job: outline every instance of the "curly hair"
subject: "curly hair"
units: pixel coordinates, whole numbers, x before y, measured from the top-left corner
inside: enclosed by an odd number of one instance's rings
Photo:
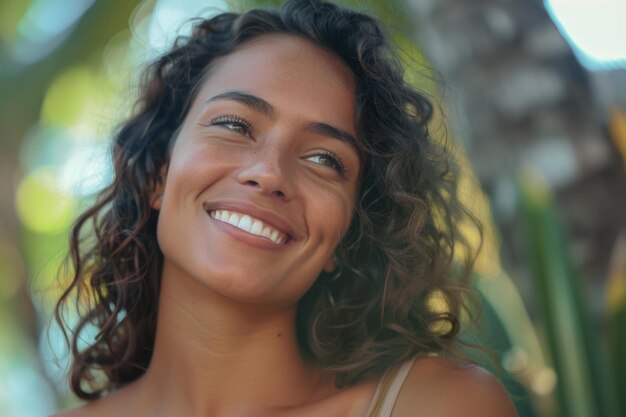
[[[420,353],[458,353],[460,318],[468,308],[467,291],[473,256],[455,263],[455,253],[461,245],[465,254],[473,253],[459,230],[460,222],[468,220],[481,227],[457,199],[458,169],[447,146],[432,138],[427,128],[434,109],[428,99],[405,81],[402,62],[376,19],[320,0],[289,0],[278,10],[254,9],[242,14],[226,13],[197,22],[190,37],[178,37],[172,49],[147,67],[133,116],[120,127],[113,143],[114,181],[98,195],[96,202],[77,219],[70,234],[70,254],[73,279],[55,307],[56,321],[63,323],[63,308],[74,298],[80,306],[80,319],[69,338],[72,354],[70,386],[79,399],[93,399],[139,378],[149,365],[154,344],[160,282],[163,257],[156,240],[157,212],[151,208],[149,197],[159,179],[159,169],[167,162],[172,142],[213,61],[232,52],[247,41],[265,34],[286,34],[301,37],[336,54],[353,73],[356,85],[358,142],[365,161],[353,222],[336,251],[339,268],[334,274],[323,272],[298,304],[296,328],[301,352],[335,375],[336,386],[351,385]],[[98,328],[97,336],[85,347],[79,346],[80,337],[90,325]],[[431,302],[435,295],[446,307],[439,308]]]

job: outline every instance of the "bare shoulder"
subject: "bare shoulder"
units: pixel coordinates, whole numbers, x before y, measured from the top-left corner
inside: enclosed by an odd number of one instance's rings
[[[99,417],[115,415],[124,415],[122,411],[115,408],[110,400],[105,398],[103,399],[99,399],[71,409],[64,410],[50,416],[51,417]]]
[[[137,411],[133,402],[131,401],[132,393],[128,386],[116,391],[101,398],[87,402],[80,406],[58,412],[48,417],[105,417],[131,415],[139,415],[134,411]]]
[[[74,408],[61,411],[48,417],[98,417],[102,415],[102,411],[99,410],[99,407],[95,407],[90,403]]]
[[[457,363],[447,359],[436,357],[423,357],[416,360],[405,381],[394,408],[393,417],[417,417],[428,416],[449,417],[515,417],[517,414],[510,398],[505,389],[495,377],[483,369],[474,365]]]

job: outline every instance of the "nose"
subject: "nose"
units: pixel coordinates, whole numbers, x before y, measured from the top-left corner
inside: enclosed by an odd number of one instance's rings
[[[275,196],[288,201],[294,194],[295,187],[292,176],[289,170],[289,164],[285,157],[280,151],[272,149],[273,150],[262,151],[250,156],[243,167],[239,169],[236,175],[236,179],[240,184],[256,188],[261,193],[270,196]]]

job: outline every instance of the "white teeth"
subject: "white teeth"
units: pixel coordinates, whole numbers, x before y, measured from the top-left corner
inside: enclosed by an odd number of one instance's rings
[[[220,221],[225,222],[249,233],[269,239],[276,244],[282,244],[287,240],[287,236],[270,226],[266,225],[261,221],[253,218],[246,214],[243,214],[232,212],[225,210],[216,210],[209,213],[211,217]]]
[[[250,232],[251,224],[252,221],[249,215],[243,215],[237,226],[238,227],[243,230]]]
[[[237,227],[239,222],[239,218],[237,214],[233,213],[231,213],[227,221],[230,224]]]
[[[259,220],[255,220],[252,225],[251,230],[250,228],[250,233],[257,235],[262,235],[263,224]]]

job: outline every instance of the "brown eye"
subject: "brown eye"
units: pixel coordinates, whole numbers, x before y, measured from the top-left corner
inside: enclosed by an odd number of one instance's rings
[[[229,130],[237,132],[247,137],[252,137],[252,126],[247,120],[237,116],[226,115],[228,116],[221,116],[211,120],[210,125],[215,126],[222,126]]]
[[[328,151],[323,151],[307,157],[305,159],[313,162],[317,164],[327,166],[332,168],[336,170],[340,175],[344,175],[345,171],[345,167],[341,158],[337,155],[333,153]]]

